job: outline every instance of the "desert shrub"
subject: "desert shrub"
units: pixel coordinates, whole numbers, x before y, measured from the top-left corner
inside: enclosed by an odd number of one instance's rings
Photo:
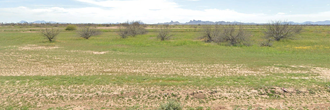
[[[123,25],[119,25],[119,31],[116,33],[120,36],[122,37],[120,38],[127,38],[129,35],[129,30],[124,27]]]
[[[170,39],[170,38],[172,35],[171,34],[171,30],[169,25],[164,25],[160,26],[160,30],[159,28],[157,39],[158,38],[162,41]]]
[[[51,28],[48,28],[41,30],[42,37],[43,36],[49,40],[49,42],[52,42],[56,40],[56,36],[60,33],[60,30],[59,29]]]
[[[65,30],[70,31],[77,30],[77,27],[74,25],[68,25]]]
[[[249,37],[250,39],[250,35],[246,30],[242,29],[244,28],[240,25],[239,24],[237,28],[235,25],[229,25],[227,26],[223,26],[222,32],[218,37],[217,36],[215,41],[218,43],[225,42],[226,42],[230,45],[232,46],[243,45],[249,46],[250,44],[249,40],[250,41]]]
[[[167,103],[160,104],[159,110],[182,110],[182,107],[180,103],[173,100],[169,100]]]
[[[205,42],[214,42],[219,44],[224,43],[228,43],[228,44],[233,46],[242,45],[250,45],[249,41],[250,36],[249,32],[245,31],[241,25],[217,25],[219,24],[212,26],[204,26],[202,30],[203,38]]]
[[[273,45],[272,42],[274,40],[270,39],[266,39],[265,41],[260,44],[260,46],[267,47],[271,47]]]
[[[274,39],[275,41],[279,41],[283,39],[294,39],[295,35],[300,33],[302,29],[302,26],[300,25],[293,25],[289,23],[280,21],[274,21],[266,25],[266,31],[264,31],[265,37],[267,39]]]
[[[83,38],[88,39],[92,36],[96,36],[101,34],[102,33],[98,30],[90,27],[84,27],[78,31],[78,35]]]
[[[135,37],[136,35],[140,35],[148,33],[147,32],[146,28],[145,30],[146,25],[143,24],[138,21],[131,21],[133,22],[128,22],[120,24],[119,27],[118,35],[119,35],[123,38],[127,38],[129,36]]]

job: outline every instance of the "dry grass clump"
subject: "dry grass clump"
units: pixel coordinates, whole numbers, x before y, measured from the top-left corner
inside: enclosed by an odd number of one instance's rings
[[[182,110],[181,104],[180,103],[173,100],[169,100],[168,102],[161,104],[160,105],[159,110]]]

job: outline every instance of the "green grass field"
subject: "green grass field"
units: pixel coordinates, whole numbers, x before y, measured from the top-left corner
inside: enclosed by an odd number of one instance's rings
[[[0,108],[9,109],[122,109],[126,110],[137,109],[157,109],[160,104],[170,99],[180,102],[184,109],[210,109],[214,110],[227,109],[330,109],[330,26],[306,26],[301,34],[297,35],[295,40],[284,40],[274,43],[272,47],[260,47],[259,45],[263,40],[263,26],[244,26],[251,32],[252,46],[244,47],[229,46],[212,43],[206,43],[201,40],[200,26],[173,26],[172,31],[174,35],[169,41],[160,41],[157,37],[157,29],[153,26],[148,27],[148,34],[122,39],[116,33],[117,29],[102,28],[103,34],[86,39],[79,38],[75,31],[64,31],[65,27],[60,27],[62,31],[57,37],[56,42],[49,42],[40,35],[39,28],[1,26],[0,31]],[[283,92],[282,88],[286,88],[287,92]]]

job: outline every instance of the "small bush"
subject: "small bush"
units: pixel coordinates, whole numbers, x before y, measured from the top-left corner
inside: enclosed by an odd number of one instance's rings
[[[77,27],[74,25],[68,25],[65,30],[70,31],[77,30]]]
[[[60,30],[59,29],[49,28],[51,29],[47,28],[43,30],[41,30],[42,37],[43,36],[49,40],[49,42],[51,42],[55,41],[56,36],[60,33]]]
[[[273,45],[272,42],[274,40],[270,39],[267,39],[267,40],[261,43],[260,46],[265,47],[271,47]]]
[[[173,100],[169,100],[167,103],[161,104],[159,110],[182,110],[182,107],[180,103]]]
[[[157,37],[162,41],[170,39],[171,36],[173,36],[169,33],[171,32],[170,27],[169,25],[162,25],[159,30],[158,32],[158,36]]]
[[[78,31],[78,35],[83,38],[88,39],[92,36],[96,36],[101,34],[101,32],[99,30],[88,27],[84,27]]]
[[[129,35],[129,30],[124,28],[122,25],[119,25],[119,31],[116,33],[120,36],[122,37],[120,38],[124,38],[124,39],[128,37]]]

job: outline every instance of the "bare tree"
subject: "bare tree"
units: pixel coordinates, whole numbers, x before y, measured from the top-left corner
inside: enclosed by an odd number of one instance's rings
[[[267,25],[266,26],[266,31],[264,32],[265,36],[265,38],[269,39],[270,38],[274,39],[276,41],[280,41],[282,39],[293,39],[295,35],[295,34],[299,34],[301,32],[302,28],[302,26],[298,25],[293,25],[289,23],[280,21],[273,21]]]
[[[96,36],[101,34],[102,33],[98,30],[90,27],[84,27],[78,31],[78,35],[81,37],[86,38],[84,39],[88,39],[92,36]]]
[[[204,38],[206,42],[212,42],[219,43],[228,42],[230,46],[231,45],[235,45],[233,46],[240,45],[250,45],[249,42],[250,33],[243,29],[244,28],[240,25],[236,26],[237,25],[227,25],[227,26],[215,24],[214,27],[210,26],[204,26],[202,31],[203,35],[203,39]],[[237,28],[238,26],[238,30]]]
[[[42,37],[43,36],[49,40],[49,42],[51,42],[55,41],[56,37],[60,32],[60,30],[58,29],[52,28],[48,29],[50,28],[48,28],[41,30]]]
[[[127,38],[127,36],[129,36],[136,37],[134,36],[139,35],[147,33],[146,28],[145,30],[146,25],[143,24],[138,21],[131,21],[133,22],[128,22],[120,24],[119,27],[120,28],[118,34],[123,38]]]
[[[161,25],[158,33],[158,36],[157,36],[160,40],[161,38],[161,42],[162,41],[169,39],[171,38],[169,37],[173,36],[169,33],[171,33],[171,29],[169,25],[162,25],[162,27]]]
[[[222,32],[220,36],[221,37],[217,37],[217,41],[220,42],[228,42],[230,46],[231,45],[233,46],[240,45],[248,45],[246,46],[250,45],[249,40],[250,42],[250,35],[246,30],[245,31],[241,25],[236,26],[234,25],[226,25],[228,26],[223,26]]]
[[[201,37],[203,37],[205,42],[212,42],[213,40],[212,31],[212,27],[207,25],[208,26],[203,26],[202,32],[203,36]]]

